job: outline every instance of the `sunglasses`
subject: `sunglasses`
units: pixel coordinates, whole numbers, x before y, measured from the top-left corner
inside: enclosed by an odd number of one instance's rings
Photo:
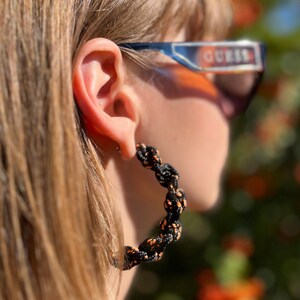
[[[266,49],[264,43],[244,40],[242,41],[229,41],[207,42],[165,42],[133,43],[119,44],[119,47],[139,51],[158,51],[170,57],[180,64],[193,71],[201,73],[213,73],[212,80],[222,95],[233,101],[236,108],[237,114],[244,112],[250,104],[261,82],[265,67]]]

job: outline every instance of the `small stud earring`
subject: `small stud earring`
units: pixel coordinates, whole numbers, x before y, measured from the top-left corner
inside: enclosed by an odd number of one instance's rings
[[[119,146],[116,146],[116,149],[119,154],[121,154],[121,150]]]

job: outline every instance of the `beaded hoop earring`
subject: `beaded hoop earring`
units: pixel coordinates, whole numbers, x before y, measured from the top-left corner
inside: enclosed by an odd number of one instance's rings
[[[161,161],[158,150],[153,147],[142,144],[137,144],[136,147],[137,150],[136,155],[138,159],[144,167],[155,172],[155,175],[160,184],[168,190],[164,204],[164,207],[167,213],[166,217],[160,221],[158,229],[159,233],[157,237],[145,239],[138,247],[125,246],[125,253],[123,270],[128,270],[142,262],[152,262],[160,260],[163,256],[163,252],[166,246],[177,240],[181,237],[182,227],[179,221],[180,214],[183,212],[187,204],[183,190],[178,188],[179,175],[175,168],[168,164]],[[118,261],[114,258],[114,265],[118,268]]]

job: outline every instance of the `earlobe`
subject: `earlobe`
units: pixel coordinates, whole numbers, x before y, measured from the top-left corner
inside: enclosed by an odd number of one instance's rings
[[[73,69],[73,88],[75,99],[83,116],[86,130],[89,136],[105,151],[109,151],[119,145],[123,159],[129,159],[133,157],[135,153],[135,133],[137,125],[137,112],[134,94],[126,93],[125,74],[123,59],[119,47],[110,40],[98,38],[89,41],[80,48],[74,60]]]

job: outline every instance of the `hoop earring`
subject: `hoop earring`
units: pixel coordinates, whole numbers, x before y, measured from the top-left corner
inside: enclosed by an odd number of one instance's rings
[[[187,204],[183,190],[178,188],[179,173],[169,164],[162,162],[158,150],[153,147],[142,144],[137,144],[136,147],[137,150],[136,155],[142,166],[155,172],[155,175],[160,184],[168,190],[164,204],[164,207],[167,213],[167,216],[161,220],[158,226],[158,236],[144,240],[138,247],[125,246],[124,263],[122,267],[123,270],[128,270],[141,263],[142,262],[151,262],[158,261],[162,258],[164,249],[170,244],[180,239],[182,230],[182,226],[179,220],[181,214],[185,209]],[[113,263],[116,267],[119,267],[118,260],[115,257]]]

